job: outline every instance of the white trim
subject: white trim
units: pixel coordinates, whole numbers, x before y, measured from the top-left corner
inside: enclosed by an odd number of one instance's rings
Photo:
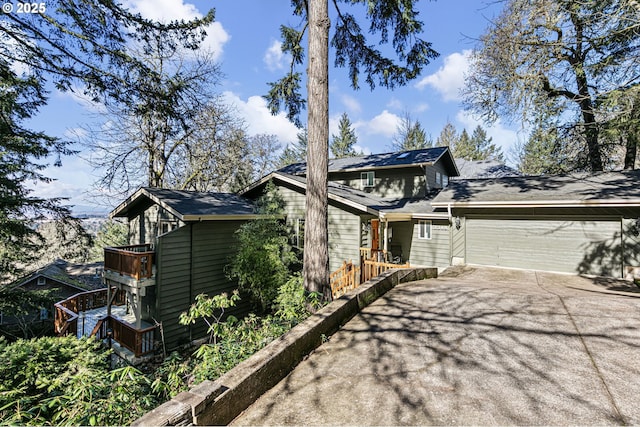
[[[433,229],[433,225],[431,220],[418,220],[418,224],[417,222],[418,228],[418,239],[421,240],[431,240],[432,238]],[[425,225],[425,227],[428,223],[428,236],[423,236],[423,230],[427,230],[422,226]]]
[[[504,207],[530,208],[531,207],[640,207],[640,199],[633,199],[626,201],[623,199],[615,200],[562,200],[524,201],[482,201],[460,202],[431,202],[433,208],[445,208],[449,206],[455,208],[470,207],[481,208]]]
[[[360,181],[362,189],[367,188],[371,188],[375,187],[375,171],[364,171],[360,173]]]

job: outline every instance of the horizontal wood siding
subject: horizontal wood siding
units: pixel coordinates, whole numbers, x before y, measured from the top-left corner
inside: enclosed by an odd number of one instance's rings
[[[621,258],[621,220],[595,221],[568,218],[560,219],[492,219],[469,218],[467,222],[467,263],[552,271],[620,277],[622,273]]]
[[[173,348],[190,340],[189,333],[187,326],[179,325],[178,320],[180,313],[186,311],[191,304],[190,293],[191,265],[191,231],[189,226],[185,226],[158,238],[156,253],[156,270],[157,274],[156,285],[157,300],[156,305],[156,312],[163,327],[166,348]]]
[[[332,173],[328,180],[370,193],[379,197],[392,198],[424,197],[425,192],[425,179],[424,170],[418,166],[413,168],[402,168],[394,170],[373,170],[375,177],[375,183],[374,187],[363,187],[361,179],[361,173],[366,171]]]
[[[432,232],[431,239],[419,239],[418,226],[418,220],[412,221],[413,229],[410,252],[409,261],[412,266],[435,267],[446,267],[450,265],[450,233],[448,225],[448,221],[432,221]]]
[[[340,209],[334,206],[329,206],[328,212],[329,234],[329,263],[330,271],[333,272],[342,266],[343,261],[350,261],[359,262],[359,249],[361,242],[361,223],[360,216]]]
[[[623,261],[624,266],[640,267],[640,228],[636,224],[636,219],[625,218],[623,221],[623,231],[624,229],[623,238],[623,248],[624,252]]]

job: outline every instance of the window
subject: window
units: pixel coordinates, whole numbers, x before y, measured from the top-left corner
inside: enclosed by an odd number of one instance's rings
[[[419,220],[418,223],[418,238],[421,239],[431,239],[431,228],[432,222],[427,220]]]
[[[37,280],[37,284],[38,286],[42,286],[46,285],[46,278],[42,276],[39,276]]]
[[[448,176],[444,174],[437,171],[435,173],[435,185],[438,187],[444,188],[444,187],[448,186]]]
[[[296,219],[295,229],[295,233],[294,246],[302,250],[304,247],[304,237],[305,221],[306,220],[298,218],[300,219]]]
[[[159,226],[159,232],[158,236],[163,235],[177,228],[177,224],[175,221],[171,221],[161,220]]]
[[[40,320],[47,320],[49,316],[48,311],[46,308],[40,308]]]
[[[363,188],[370,187],[374,187],[375,183],[375,175],[373,171],[368,171],[370,172],[362,172],[361,175],[361,180],[362,186]]]

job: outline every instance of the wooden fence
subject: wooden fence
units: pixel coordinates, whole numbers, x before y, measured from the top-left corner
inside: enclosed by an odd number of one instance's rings
[[[330,274],[330,282],[333,299],[340,297],[351,290],[356,288],[361,284],[377,276],[390,269],[399,268],[406,268],[410,267],[410,263],[401,264],[397,264],[385,262],[380,262],[373,259],[361,259],[361,266],[354,265],[352,261],[344,261],[342,266],[337,270]]]
[[[350,290],[357,288],[360,283],[360,267],[354,265],[352,261],[344,261],[342,266],[334,272],[330,274],[330,282],[333,299],[340,297]]]
[[[409,262],[402,264],[396,264],[384,262],[380,262],[373,260],[363,260],[362,269],[362,282],[366,282],[372,278],[377,276],[390,269],[405,268],[409,268],[410,266]]]

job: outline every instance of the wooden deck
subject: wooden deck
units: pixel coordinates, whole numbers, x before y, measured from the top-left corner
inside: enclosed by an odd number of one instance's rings
[[[152,249],[152,246],[148,244],[143,245],[135,245],[112,247],[104,248],[104,267],[105,271],[111,271],[134,278],[135,280],[139,280],[153,277],[153,268],[155,253]]]
[[[126,308],[123,313],[114,307],[125,305],[125,293],[112,288],[115,295],[112,305],[113,310],[111,316],[106,315],[107,297],[107,288],[98,290],[80,293],[66,299],[55,304],[55,331],[58,336],[72,335],[81,336],[90,331],[89,335],[102,339],[111,338],[117,342],[123,347],[129,349],[137,358],[153,351],[154,347],[156,326],[146,323],[140,330],[126,320]],[[96,313],[104,313],[100,318]]]

